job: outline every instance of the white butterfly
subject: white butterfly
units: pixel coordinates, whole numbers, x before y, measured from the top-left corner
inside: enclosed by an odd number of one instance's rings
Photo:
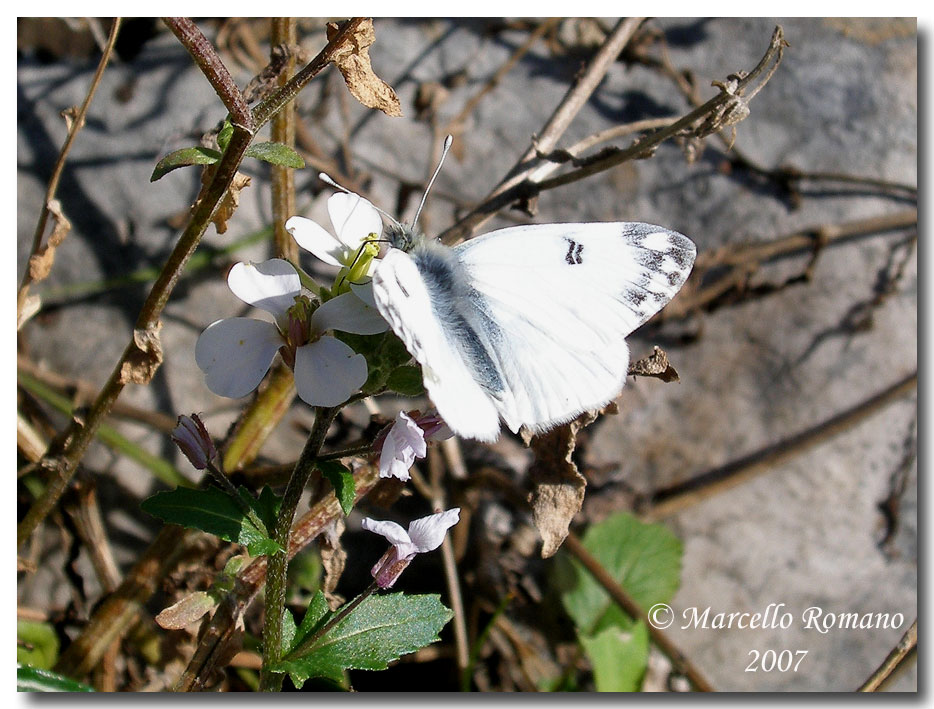
[[[500,229],[452,248],[399,229],[389,231],[393,246],[373,274],[373,291],[378,309],[421,366],[427,391],[445,422],[457,435],[492,442],[498,437],[500,416],[514,433],[524,426],[539,434],[586,411],[600,408],[618,395],[627,377],[629,354],[625,337],[656,313],[677,293],[691,271],[697,248],[686,236],[664,228],[641,223],[615,222],[530,225]]]

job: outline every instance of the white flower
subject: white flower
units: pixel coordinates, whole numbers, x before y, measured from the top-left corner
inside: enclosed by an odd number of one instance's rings
[[[362,523],[364,529],[384,536],[392,546],[374,566],[371,573],[381,588],[391,587],[411,561],[417,554],[434,550],[440,546],[448,529],[458,523],[460,508],[455,508],[424,517],[411,522],[407,531],[400,525],[391,521],[381,521],[365,518]]]
[[[374,334],[385,331],[387,325],[376,309],[354,294],[349,292],[324,302],[309,318],[310,304],[302,295],[299,275],[291,264],[281,259],[272,259],[258,264],[237,263],[230,271],[228,284],[232,292],[244,302],[271,313],[276,319],[275,323],[241,317],[222,319],[209,326],[200,336],[195,349],[196,363],[205,372],[207,386],[216,394],[232,398],[242,397],[254,390],[265,376],[277,351],[282,348],[284,357],[294,370],[297,393],[307,403],[314,406],[335,406],[345,401],[364,384],[367,377],[366,360],[343,342],[321,333],[333,329],[358,334]]]
[[[327,208],[336,236],[332,234],[312,220],[298,216],[293,216],[286,221],[285,227],[300,246],[328,264],[336,266],[351,267],[359,256],[360,247],[365,241],[379,238],[382,231],[382,220],[378,211],[369,201],[353,193],[337,192],[328,199]],[[372,256],[367,262],[368,269],[372,264]]]
[[[427,440],[449,438],[452,434],[437,415],[420,415],[415,410],[416,420],[405,412],[400,412],[392,426],[379,435],[374,442],[374,447],[379,453],[379,474],[381,478],[395,477],[403,481],[410,480],[409,471],[416,459],[423,459],[427,453]]]

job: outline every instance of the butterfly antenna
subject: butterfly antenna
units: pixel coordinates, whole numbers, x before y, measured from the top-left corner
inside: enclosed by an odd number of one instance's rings
[[[340,191],[353,196],[360,196],[339,184],[328,175],[326,173],[320,172],[318,176],[320,180]],[[377,211],[388,219],[401,229],[402,227],[401,223],[388,213],[371,203],[371,204]]]
[[[453,135],[447,135],[443,144],[442,153],[437,166],[426,188],[412,223],[412,229],[416,225],[421,212],[424,206],[429,192],[440,171],[446,156],[453,142]]]

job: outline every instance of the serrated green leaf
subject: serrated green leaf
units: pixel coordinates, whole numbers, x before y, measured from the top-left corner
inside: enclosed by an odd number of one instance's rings
[[[390,330],[384,333],[376,335],[359,335],[337,331],[333,335],[344,342],[356,352],[363,355],[367,361],[368,377],[361,389],[364,393],[371,394],[379,393],[385,389],[387,380],[391,373],[399,367],[411,362],[411,356],[400,339]]]
[[[297,646],[300,642],[309,637],[332,615],[324,593],[319,589],[313,597],[297,630],[297,636],[299,642],[293,642],[291,649]]]
[[[287,608],[283,608],[283,616],[281,640],[281,651],[284,655],[293,645],[293,642],[297,631],[297,627],[294,619],[291,613]]]
[[[160,179],[169,172],[178,168],[193,165],[208,165],[217,162],[221,156],[221,152],[200,146],[193,146],[175,151],[164,157],[157,163],[149,181],[154,182]]]
[[[588,656],[593,670],[596,689],[600,692],[635,692],[640,690],[647,663],[649,648],[649,637],[646,625],[641,621],[634,624],[629,632],[616,627],[607,628],[594,636],[581,636],[581,643]]]
[[[386,386],[389,390],[396,392],[405,396],[409,396],[413,397],[422,395],[425,391],[421,369],[416,366],[404,365],[393,370],[387,379]]]
[[[301,155],[288,145],[276,142],[262,142],[251,145],[247,150],[245,156],[259,159],[273,164],[297,169],[305,167],[305,163]]]
[[[91,687],[54,672],[17,664],[17,691],[24,692],[94,692],[95,690]]]
[[[257,499],[247,493],[248,497],[247,501],[257,514],[260,519],[266,526],[267,531],[274,529],[276,521],[282,501],[282,497],[276,494],[269,486],[262,489]]]
[[[380,670],[386,668],[389,662],[438,640],[438,633],[454,614],[441,603],[438,595],[407,596],[401,593],[387,595],[366,597],[354,611],[315,641],[312,647],[303,649],[303,657],[288,657],[270,669],[276,672],[287,672],[297,686],[312,677],[323,677],[339,681],[346,669]],[[299,631],[296,635],[295,643],[297,648],[308,638]]]
[[[337,461],[319,461],[316,466],[330,482],[344,514],[348,515],[352,509],[355,498],[355,483],[352,472]]]
[[[225,540],[238,543],[248,547],[252,551],[262,549],[262,553],[273,553],[282,549],[265,531],[257,528],[233,498],[217,487],[202,489],[176,488],[176,490],[160,492],[142,502],[141,507],[144,511],[167,522],[202,530]],[[241,487],[240,496],[251,504],[257,502],[248,492],[245,496]]]
[[[59,640],[54,628],[48,623],[33,621],[17,620],[17,662],[41,669],[51,669],[57,660],[59,649]]]
[[[657,603],[669,601],[679,586],[682,550],[681,542],[664,526],[656,524],[645,524],[629,513],[620,513],[590,527],[582,540],[583,544],[635,601],[645,610]],[[563,587],[562,600],[566,610],[581,633],[591,636],[606,628],[615,626],[624,630],[630,630],[633,619],[628,618],[593,577],[579,563],[564,556],[559,567],[559,585]]]

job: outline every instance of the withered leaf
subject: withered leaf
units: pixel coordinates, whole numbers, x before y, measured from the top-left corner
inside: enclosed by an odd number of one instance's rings
[[[535,455],[535,459],[529,470],[529,476],[535,488],[528,498],[533,510],[534,523],[543,540],[542,557],[549,558],[556,552],[567,536],[570,523],[582,506],[586,484],[585,478],[581,475],[572,459],[578,433],[584,427],[596,419],[597,412],[586,412],[573,421],[530,439],[529,444]]]
[[[53,220],[53,226],[52,231],[45,243],[30,257],[28,266],[30,278],[34,283],[45,279],[50,272],[54,259],[56,249],[64,240],[71,228],[71,223],[64,215],[59,200],[53,199],[48,202],[47,209]]]
[[[652,354],[635,362],[630,363],[628,370],[628,375],[654,377],[666,382],[677,382],[681,380],[677,371],[669,362],[666,352],[657,346],[655,346]]]
[[[350,37],[350,41],[341,46],[332,56],[332,61],[340,71],[351,94],[365,106],[383,111],[386,115],[398,117],[402,115],[401,105],[395,91],[374,73],[367,48],[375,42],[375,33],[372,18],[367,18],[359,26],[356,32]],[[327,36],[330,41],[340,30],[338,23],[327,23]]]
[[[171,630],[181,630],[199,620],[217,605],[217,601],[208,593],[204,591],[197,591],[183,598],[176,603],[160,612],[155,618],[158,625],[164,629]]]
[[[148,384],[163,360],[163,353],[159,333],[162,325],[160,321],[154,328],[147,330],[135,329],[133,335],[134,350],[128,355],[121,368],[120,383],[127,383]]]
[[[218,234],[224,234],[227,229],[227,223],[236,210],[239,204],[240,191],[250,185],[251,181],[250,177],[237,171],[224,197],[218,205],[211,220],[215,225]],[[204,170],[202,177],[202,183],[206,185],[210,183],[211,176],[209,174],[213,166],[210,166]]]
[[[323,531],[319,538],[319,550],[324,572],[324,576],[322,584],[322,589],[331,608],[335,609],[343,604],[344,599],[336,594],[335,591],[346,564],[347,554],[339,540],[345,528],[345,524],[342,518],[338,518]]]

